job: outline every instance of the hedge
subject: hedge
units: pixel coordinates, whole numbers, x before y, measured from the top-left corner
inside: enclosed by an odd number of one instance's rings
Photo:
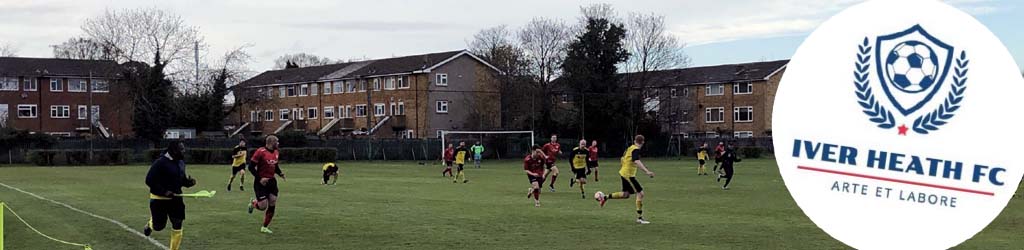
[[[280,161],[285,162],[322,162],[335,161],[337,158],[337,150],[334,148],[282,148],[280,154]],[[233,149],[227,148],[194,148],[186,150],[185,158],[187,163],[192,164],[230,164],[232,161]],[[162,154],[164,150],[151,149],[146,151],[146,159],[150,161],[154,160]],[[247,157],[251,157],[254,152],[251,148]]]
[[[92,150],[93,156],[91,162],[89,159],[89,150],[32,150],[27,152],[27,160],[38,166],[63,166],[86,165],[127,165],[131,156],[131,151],[127,149],[105,149],[101,150]]]
[[[739,149],[739,154],[744,158],[760,158],[762,154],[765,150],[763,148],[757,147],[743,147]]]

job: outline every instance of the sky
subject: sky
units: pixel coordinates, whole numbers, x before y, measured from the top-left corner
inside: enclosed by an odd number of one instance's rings
[[[597,3],[609,3],[621,14],[634,12],[663,14],[671,32],[687,43],[685,50],[696,66],[788,59],[811,31],[833,14],[862,1],[854,0],[678,0],[665,1],[645,0],[574,1],[570,0],[519,0],[515,1],[463,0],[402,1],[396,0],[354,1],[322,1],[188,0],[166,1],[140,0],[0,0],[0,43],[11,44],[21,57],[53,57],[50,46],[80,35],[82,22],[109,9],[156,7],[178,13],[190,24],[199,27],[209,47],[208,53],[215,55],[242,45],[249,45],[248,51],[254,57],[250,67],[257,72],[270,69],[274,58],[284,54],[303,52],[337,59],[380,58],[464,49],[471,36],[481,29],[501,25],[517,29],[533,18],[540,16],[574,22],[579,14],[579,6]],[[1024,61],[1024,33],[1017,27],[1024,22],[1024,1],[998,0],[946,0],[951,4],[975,16],[1001,39],[1018,62]]]

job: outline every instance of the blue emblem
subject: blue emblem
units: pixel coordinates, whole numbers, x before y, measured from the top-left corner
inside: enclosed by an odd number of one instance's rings
[[[889,129],[896,127],[897,120],[888,107],[876,99],[870,85],[869,76],[873,55],[876,75],[889,103],[904,118],[913,114],[931,101],[943,84],[948,75],[952,72],[952,84],[946,98],[936,109],[915,118],[910,129],[904,124],[899,126],[901,136],[911,129],[918,134],[927,134],[946,124],[960,107],[966,83],[969,62],[965,52],[961,51],[959,57],[954,57],[954,48],[931,35],[918,24],[906,30],[878,37],[873,47],[866,36],[859,47],[855,71],[855,84],[858,102],[869,119],[880,128]]]

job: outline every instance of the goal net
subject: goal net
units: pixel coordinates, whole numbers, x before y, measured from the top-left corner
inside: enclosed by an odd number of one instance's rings
[[[479,142],[484,147],[483,158],[498,159],[522,156],[526,154],[534,143],[534,131],[441,131],[441,145],[439,145],[441,152],[441,159],[443,159],[443,153],[448,144],[451,144],[457,148],[460,142],[464,142],[467,149]]]

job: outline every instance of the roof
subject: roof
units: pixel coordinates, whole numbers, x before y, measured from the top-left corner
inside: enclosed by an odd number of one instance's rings
[[[115,61],[109,60],[88,60],[66,59],[44,58],[10,57],[0,57],[0,75],[13,76],[80,76],[84,77],[93,76],[116,76],[122,71],[120,66]]]
[[[238,85],[245,87],[278,84],[283,84],[313,82],[320,80],[331,80],[361,77],[427,72],[432,69],[462,55],[467,55],[479,61],[489,67],[497,71],[496,67],[464,50],[457,50],[435,53],[351,62],[326,65],[267,71],[245,81]]]
[[[652,86],[681,85],[738,82],[742,82],[764,80],[782,69],[788,64],[789,60],[772,61],[736,64],[696,67],[648,72],[646,74],[636,73],[629,73],[621,74],[623,80],[626,81],[640,77],[650,77]]]

